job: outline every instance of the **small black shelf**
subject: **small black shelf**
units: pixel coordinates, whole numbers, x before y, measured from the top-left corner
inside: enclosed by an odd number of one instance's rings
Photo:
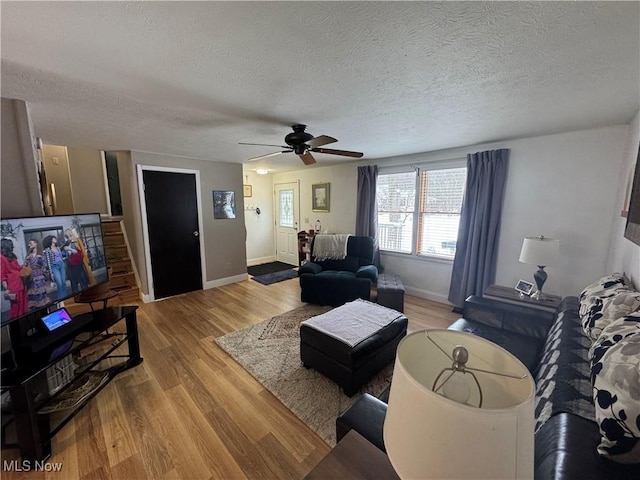
[[[1,390],[10,392],[12,415],[3,415],[2,424],[3,441],[2,448],[20,448],[21,455],[24,460],[44,460],[51,455],[51,439],[94,397],[118,374],[141,363],[136,316],[137,306],[108,307],[107,308],[78,315],[64,330],[22,340],[13,350],[14,366],[2,371]],[[47,391],[42,391],[42,386],[47,383],[45,374],[70,355],[77,356],[84,350],[97,347],[98,351],[83,365],[78,366],[65,384],[51,394]],[[65,398],[79,384],[88,389],[77,402],[73,402],[67,407],[48,412],[55,402]],[[5,431],[11,422],[15,422],[17,444],[6,442]],[[96,375],[105,375],[97,384],[89,388],[85,380]],[[108,330],[123,320],[126,322],[126,332]],[[127,347],[127,354],[120,354],[118,350]]]

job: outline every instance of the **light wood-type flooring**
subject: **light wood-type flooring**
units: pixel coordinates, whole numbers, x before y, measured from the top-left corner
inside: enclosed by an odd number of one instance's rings
[[[195,479],[301,479],[330,451],[329,446],[238,364],[216,345],[214,338],[259,322],[302,305],[298,280],[294,279],[266,286],[251,280],[209,290],[196,292],[148,304],[139,303],[138,320],[141,350],[144,362],[114,379],[67,425],[54,437],[50,462],[61,465],[60,473],[7,471],[8,461],[20,459],[17,450],[2,450],[2,479]],[[405,296],[405,310],[411,331],[427,327],[445,328],[458,317],[448,306],[411,296]]]

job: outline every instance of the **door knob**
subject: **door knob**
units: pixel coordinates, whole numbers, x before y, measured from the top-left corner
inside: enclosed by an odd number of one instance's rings
[[[193,234],[196,238],[197,237],[199,236],[199,232],[198,231],[194,231]]]

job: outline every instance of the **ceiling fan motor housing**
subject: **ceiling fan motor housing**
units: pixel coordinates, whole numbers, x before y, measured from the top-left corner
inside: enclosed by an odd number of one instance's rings
[[[295,154],[299,155],[303,155],[307,150],[310,147],[304,144],[300,144],[302,145],[297,145],[293,146],[293,150]]]
[[[301,146],[315,137],[313,135],[304,131],[307,125],[297,124],[292,126],[294,132],[286,135],[285,140],[286,144],[295,147]],[[295,149],[295,153],[298,154],[304,153],[304,147],[300,153]]]

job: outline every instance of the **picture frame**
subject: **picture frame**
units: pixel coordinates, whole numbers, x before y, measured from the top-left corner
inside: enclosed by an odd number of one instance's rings
[[[524,295],[529,296],[533,290],[534,286],[532,283],[520,279],[514,288],[517,291]]]
[[[252,185],[244,184],[243,187],[243,197],[252,197]]]
[[[631,192],[629,200],[627,216],[627,222],[625,228],[624,237],[637,245],[640,245],[640,147],[639,149],[635,167],[633,180],[631,188]]]
[[[213,197],[214,219],[236,219],[235,200],[235,195],[234,191],[219,191],[213,190]]]
[[[324,212],[326,213],[330,211],[330,183],[319,183],[315,184],[312,184],[312,212]]]

